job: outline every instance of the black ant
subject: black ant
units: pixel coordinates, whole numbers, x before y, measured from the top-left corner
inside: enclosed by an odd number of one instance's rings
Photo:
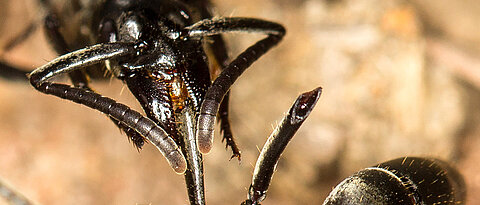
[[[208,153],[211,148],[216,114],[220,110],[221,125],[224,138],[233,151],[233,157],[240,157],[240,152],[233,139],[228,120],[228,92],[230,87],[246,68],[279,42],[285,33],[285,29],[279,24],[258,19],[246,18],[213,18],[208,11],[209,2],[205,1],[143,0],[135,1],[131,0],[123,1],[109,0],[96,2],[90,1],[88,6],[79,1],[71,1],[73,11],[88,13],[77,25],[73,37],[62,33],[60,21],[69,22],[69,19],[59,19],[65,15],[60,15],[49,1],[45,0],[41,2],[48,11],[44,23],[47,36],[58,53],[65,54],[30,73],[29,78],[32,85],[39,91],[82,104],[107,114],[115,124],[125,132],[139,150],[147,140],[159,149],[176,173],[185,174],[191,203],[204,204],[202,154]],[[124,105],[95,92],[89,85],[89,77],[102,72],[104,67],[111,74],[124,82],[143,107],[146,117]],[[226,48],[220,34],[232,32],[266,33],[267,37],[252,45],[231,62],[227,62]],[[206,49],[213,53],[212,59],[222,71],[212,82],[205,50],[203,44],[205,37],[210,39]],[[68,74],[73,86],[51,82],[50,79],[61,74]],[[91,11],[79,10],[82,6],[93,9]],[[10,67],[4,63],[5,71]],[[85,28],[92,32],[84,33]]]
[[[30,73],[29,80],[36,90],[85,105],[108,115],[113,122],[126,133],[139,150],[147,141],[155,145],[165,157],[174,171],[180,174],[184,173],[191,204],[205,204],[203,177],[202,155],[211,151],[215,121],[218,112],[224,139],[233,152],[233,157],[240,157],[240,152],[233,139],[228,120],[228,92],[235,80],[254,62],[274,46],[279,43],[285,34],[283,25],[263,20],[250,18],[213,18],[208,9],[210,3],[205,0],[192,1],[158,0],[108,0],[96,2],[90,1],[87,21],[80,20],[80,25],[76,25],[76,36],[66,36],[60,32],[61,26],[59,16],[48,0],[42,0],[43,5],[48,9],[45,21],[47,36],[58,53],[63,55]],[[316,89],[299,97],[288,114],[266,143],[255,168],[253,179],[245,204],[259,204],[264,198],[280,155],[296,131],[309,114],[320,95],[321,89]],[[89,85],[89,77],[95,77],[104,72],[103,67],[109,73],[124,82],[143,107],[146,117],[124,105],[95,92]],[[268,36],[248,48],[232,61],[228,62],[227,52],[221,34],[232,32],[254,32],[266,34]],[[441,162],[415,159],[406,167],[417,165],[413,161],[428,162],[436,173],[447,173],[448,168],[435,166]],[[50,79],[61,74],[68,74],[73,86],[51,82]],[[1,64],[3,75],[20,76],[24,73],[6,64]],[[221,73],[212,79],[207,60],[212,60]],[[343,187],[324,203],[337,202],[331,198],[346,196],[350,200],[353,196],[342,194]],[[454,186],[449,184],[446,189],[433,192],[439,196],[449,195]],[[464,200],[461,194],[452,194],[453,198],[443,201],[455,203]],[[399,164],[404,165],[409,158],[405,158],[402,162],[394,161],[393,165],[378,165],[387,169]],[[426,200],[419,194],[411,198],[415,203]],[[73,10],[81,7],[81,1],[72,1]],[[423,177],[430,176],[428,170],[421,166],[422,173]],[[402,180],[419,182],[402,174]],[[375,182],[379,177],[373,176],[367,182]],[[208,59],[205,49],[214,54]],[[366,198],[360,197],[360,201],[371,203]],[[406,190],[414,190],[415,182]],[[414,192],[427,193],[431,192],[421,190]],[[405,201],[394,199],[397,204]],[[85,27],[92,32],[84,33]],[[395,174],[406,172],[396,170]],[[205,48],[202,42],[207,39]],[[339,203],[352,203],[347,200]],[[449,178],[443,181],[450,183]],[[356,183],[355,187],[363,188]],[[409,197],[414,195],[407,193]]]

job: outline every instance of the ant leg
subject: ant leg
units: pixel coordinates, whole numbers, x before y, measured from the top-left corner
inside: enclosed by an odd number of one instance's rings
[[[231,159],[236,157],[240,162],[241,158],[241,153],[236,143],[232,134],[231,128],[228,115],[229,99],[230,91],[225,94],[225,95],[221,102],[219,109],[219,115],[220,129],[222,136],[223,134],[222,142],[226,140],[226,148],[230,147],[231,148],[233,153],[231,157]]]
[[[13,38],[8,41],[3,48],[3,51],[9,51],[23,42],[34,33],[37,28],[37,24],[35,22],[31,22],[25,29],[26,30],[21,31],[20,34]]]
[[[58,54],[63,55],[68,53],[71,51],[65,40],[65,39],[59,30],[60,28],[60,22],[51,5],[49,1],[42,1],[43,6],[47,10],[47,14],[44,19],[44,27],[46,36],[48,40],[53,47],[53,48]],[[84,88],[91,90],[91,89],[88,85],[88,78],[85,73],[81,70],[75,70],[68,73],[69,78],[71,79],[72,83],[75,87]]]
[[[110,120],[122,131],[126,134],[128,138],[133,144],[137,150],[138,151],[140,151],[145,143],[145,139],[142,135],[120,121],[119,121],[114,118],[109,116]]]
[[[3,77],[4,79],[11,80],[27,80],[29,79],[25,76],[30,72],[24,71],[28,69],[25,69],[17,67],[5,62],[1,61],[0,62],[0,77]],[[1,49],[6,52],[10,51],[11,50],[22,43],[34,33],[38,27],[38,22],[36,21],[32,21],[26,28],[13,38],[8,40],[4,47]],[[41,4],[42,2],[46,0],[42,0]]]
[[[59,20],[51,8],[47,8],[49,11],[47,15],[44,20],[44,26],[48,40],[50,41],[57,53],[62,54],[66,54],[70,52],[69,46],[67,44],[64,37],[60,32],[60,24]],[[145,142],[144,138],[138,133],[129,127],[123,124],[119,121],[114,118],[109,117],[114,123],[117,127],[124,131],[124,132],[133,143],[137,149],[141,149]],[[89,85],[89,79],[87,75],[84,70],[75,70],[68,73],[68,75],[71,80],[74,87],[82,88],[90,91],[95,92]],[[47,7],[50,5],[45,5],[43,6]]]
[[[254,62],[261,56],[278,43],[283,37],[285,33],[284,27],[279,24],[258,19],[244,18],[218,18],[203,20],[188,27],[181,33],[180,38],[195,37],[202,37],[220,34],[230,32],[259,32],[269,35],[248,48],[229,64],[215,80],[208,90],[204,101],[201,106],[199,119],[197,125],[197,138],[199,150],[204,154],[209,152],[213,143],[213,134],[216,115],[219,109],[219,105],[223,97],[229,90],[231,86],[240,75]]]
[[[241,153],[234,139],[231,129],[229,118],[229,101],[230,91],[228,91],[223,98],[220,105],[219,110],[219,117],[218,121],[220,122],[220,129],[222,136],[222,142],[225,141],[226,143],[226,148],[230,147],[233,153],[230,159],[237,157],[240,162],[241,158]],[[211,36],[212,40],[211,49],[218,65],[222,72],[228,65],[228,61],[227,63],[228,57],[227,52],[224,41],[221,35],[215,35]]]
[[[212,36],[224,33],[242,32],[253,33],[262,33],[275,36],[282,38],[285,34],[285,28],[281,25],[277,23],[272,22],[259,19],[251,18],[247,18],[235,17],[233,18],[219,18],[205,19],[185,28],[180,34],[179,38],[196,37],[201,37]]]
[[[234,139],[231,129],[231,127],[228,115],[229,115],[229,101],[230,91],[225,94],[225,95],[221,102],[219,109],[219,115],[220,129],[222,136],[222,142],[225,141],[226,143],[226,148],[231,147],[233,155],[232,153],[231,159],[237,157],[240,162],[241,158],[241,153]],[[212,43],[210,44],[210,48],[215,58],[215,61],[218,65],[222,72],[228,65],[228,53],[226,47],[225,42],[221,35],[214,35],[210,36]]]
[[[267,140],[257,160],[252,180],[252,183],[249,189],[248,198],[243,204],[251,204],[253,205],[258,204],[265,199],[268,188],[280,156],[296,132],[312,111],[322,92],[322,88],[319,87],[309,92],[303,93],[298,97],[286,116],[285,116],[281,122],[275,129]]]
[[[27,74],[30,72],[24,71],[24,70],[11,65],[7,63],[3,62],[0,61],[0,77],[1,77],[7,80],[24,80],[26,83],[27,79]]]
[[[24,71],[28,69],[26,69],[20,68],[16,66],[12,66],[12,65],[6,62],[2,61],[0,61],[0,77],[1,77],[7,80],[11,80],[15,81],[17,80],[21,80],[26,82],[27,78],[27,74],[30,72]],[[5,46],[3,46],[2,50],[6,52],[10,51],[11,50],[23,42],[29,37],[33,34],[37,27],[37,23],[33,22],[28,25],[26,29],[20,32],[20,34],[9,40],[8,41]]]
[[[241,153],[234,139],[231,129],[231,127],[228,115],[229,115],[229,98],[230,90],[224,97],[221,102],[219,109],[219,117],[218,121],[220,124],[220,129],[222,136],[222,142],[225,141],[226,143],[226,148],[230,147],[232,151],[231,159],[235,157],[240,161],[241,159]],[[226,48],[226,44],[222,36],[220,34],[216,35],[210,36],[208,42],[212,42],[208,44],[208,49],[212,52],[214,59],[214,68],[218,68],[222,72],[228,65],[228,52]],[[207,10],[209,2],[207,1],[201,3],[207,4],[201,7],[202,18],[211,18],[211,14]]]
[[[73,87],[63,84],[48,82],[49,79],[60,74],[67,73],[80,69],[84,67],[102,62],[106,60],[134,53],[135,51],[135,46],[131,44],[121,43],[111,43],[107,44],[100,44],[89,47],[64,55],[33,71],[30,76],[30,82],[36,89],[44,93],[49,94],[81,104],[85,105],[106,114],[115,119],[139,133],[150,141],[164,156],[176,173],[184,173],[186,169],[186,161],[181,151],[174,141],[168,135],[165,131],[151,120],[145,117],[123,104],[119,103],[112,99],[90,91],[88,89]]]

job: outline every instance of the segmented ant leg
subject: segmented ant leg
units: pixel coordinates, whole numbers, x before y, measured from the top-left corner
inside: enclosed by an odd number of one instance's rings
[[[11,50],[23,42],[34,33],[37,28],[37,26],[36,22],[31,22],[24,30],[20,32],[20,34],[9,40],[5,45],[2,50],[5,51],[9,51]]]
[[[236,157],[240,162],[241,158],[241,153],[234,139],[231,129],[229,118],[229,98],[230,90],[224,97],[221,102],[218,113],[219,117],[218,121],[220,124],[220,131],[222,135],[222,142],[225,141],[226,143],[226,148],[230,147],[233,153],[230,159],[234,158]],[[229,65],[228,58],[228,54],[225,42],[221,35],[214,35],[209,37],[209,42],[211,42],[208,47],[213,54],[215,67],[217,67],[222,71]],[[209,19],[212,16],[206,16],[208,17],[202,16]]]
[[[228,52],[226,46],[226,44],[223,38],[220,34],[216,34],[218,35],[212,35],[208,37],[209,42],[208,47],[212,52],[214,56],[217,63],[221,68],[222,69],[228,65],[228,58],[229,60]],[[194,1],[190,1],[189,3],[198,9],[201,17],[201,19],[209,19],[213,17],[213,16],[210,11],[210,9],[212,6],[210,1],[206,0],[198,0]]]
[[[29,24],[26,28],[13,38],[9,40],[8,41],[3,47],[3,51],[8,51],[14,48],[23,42],[35,32],[38,27],[38,23],[37,21],[33,21],[29,23]],[[44,2],[48,1],[46,0],[40,0],[40,4],[43,8],[45,6]]]
[[[61,55],[69,53],[71,51],[59,29],[60,29],[60,24],[59,20],[48,2],[44,2],[44,6],[48,12],[44,20],[44,26],[46,33],[47,39],[51,42],[50,45],[53,45],[54,50]],[[134,144],[137,149],[141,149],[145,142],[144,138],[138,133],[129,127],[123,124],[119,121],[114,118],[109,117],[114,123],[118,127],[123,131]],[[93,92],[95,91],[89,86],[89,79],[87,75],[84,70],[75,70],[68,73],[68,75],[71,80],[74,87],[82,88]]]
[[[44,20],[44,28],[47,39],[50,41],[50,45],[52,45],[54,49],[58,54],[63,55],[71,52],[71,51],[59,29],[60,29],[60,21],[54,11],[49,1],[42,1],[42,5],[47,10],[47,14]],[[88,78],[85,73],[81,70],[75,70],[68,73],[68,75],[71,80],[73,85],[76,87],[92,90],[88,85]]]
[[[52,45],[55,51],[59,54],[65,54],[70,52],[70,50],[63,36],[60,32],[59,30],[60,26],[60,24],[59,20],[55,14],[51,13],[50,13],[45,17],[44,22],[44,27],[47,39],[50,41],[50,45]]]
[[[8,63],[0,62],[0,76],[10,80],[27,80],[27,75],[29,72],[23,70],[27,69],[23,69],[12,66]],[[23,42],[35,32],[37,28],[38,22],[33,21],[24,30],[20,32],[20,34],[9,40],[3,47],[3,51],[9,51]],[[64,41],[58,42],[60,41],[52,41],[51,39],[52,45],[56,45],[55,46],[55,49],[59,54],[64,54],[69,52],[59,48],[66,48],[66,44]],[[41,0],[39,4],[47,10],[48,10],[49,16],[53,13],[49,1],[45,0]],[[54,25],[51,23],[47,24],[48,20],[45,20],[45,30],[47,31],[47,38],[51,32],[48,32],[51,30],[48,25]],[[57,45],[62,45],[60,46],[56,46]]]
[[[219,109],[219,118],[218,120],[220,124],[220,129],[222,136],[222,142],[225,141],[226,143],[226,148],[230,147],[233,153],[230,159],[237,157],[240,162],[241,158],[241,153],[234,139],[231,129],[229,118],[229,102],[230,90],[224,97],[221,102]],[[210,37],[212,42],[210,46],[217,63],[222,72],[228,65],[228,53],[226,48],[225,43],[221,35],[215,35]]]
[[[12,66],[11,64],[4,62],[0,62],[0,77],[1,77],[7,80],[17,81],[18,80],[26,81],[28,72],[26,71],[27,69],[20,68],[16,66]],[[9,51],[23,42],[35,31],[37,27],[35,22],[31,22],[25,29],[26,30],[21,31],[20,34],[9,40],[8,41],[2,49],[5,53]]]
[[[47,15],[44,20],[44,26],[46,34],[47,39],[50,41],[50,45],[52,45],[54,49],[58,54],[63,55],[68,53],[71,51],[68,46],[63,36],[59,31],[60,25],[59,19],[57,17],[51,10],[51,8],[47,8],[49,11]],[[75,70],[68,73],[69,78],[71,79],[72,83],[75,87],[84,88],[89,90],[93,90],[88,86],[88,78],[85,73],[81,70]]]
[[[281,122],[275,129],[267,140],[257,160],[253,176],[251,185],[248,192],[248,199],[242,204],[251,204],[253,205],[258,204],[265,199],[267,191],[274,173],[276,166],[281,155],[292,138],[301,125],[306,119],[313,109],[321,94],[322,88],[319,87],[309,92],[303,93],[298,97],[286,116],[285,116]]]
[[[73,87],[68,85],[49,82],[49,79],[60,74],[67,73],[81,68],[87,66],[100,63],[106,60],[134,53],[135,51],[135,46],[131,44],[121,43],[111,43],[107,44],[99,44],[64,55],[33,71],[30,75],[30,82],[39,91],[49,94],[81,104],[97,110],[110,116],[121,122],[125,125],[133,129],[149,140],[165,157],[176,173],[184,173],[186,169],[186,161],[181,151],[174,141],[168,135],[165,131],[151,120],[143,116],[139,113],[120,103],[110,98],[99,95],[86,89]]]
[[[22,80],[27,80],[27,76],[28,72],[23,70],[23,69],[16,67],[4,62],[0,62],[0,77],[1,77],[7,80],[13,80],[11,81]]]
[[[181,33],[180,38],[197,37],[201,37],[215,35],[222,33],[233,32],[259,32],[269,35],[248,48],[229,64],[219,76],[215,80],[212,85],[208,90],[204,102],[202,103],[197,129],[197,142],[199,150],[205,154],[209,152],[213,143],[213,134],[216,115],[219,109],[219,105],[223,97],[229,90],[231,86],[240,75],[254,62],[282,39],[285,33],[284,27],[279,24],[263,20],[246,18],[217,18],[213,19],[203,20],[188,27]]]
[[[116,120],[115,118],[109,117],[112,122],[122,131],[128,136],[128,138],[133,144],[137,150],[138,151],[140,151],[144,145],[146,141],[145,140],[140,134],[133,129],[124,124],[120,121]]]
[[[196,112],[190,107],[186,107],[179,113],[175,113],[176,117],[183,119],[183,123],[178,124],[177,130],[181,133],[182,136],[179,143],[181,148],[183,148],[184,155],[187,160],[187,169],[184,175],[188,193],[189,200],[192,205],[204,205],[205,201],[204,182],[203,161],[201,153],[196,148],[195,130]]]
[[[197,37],[201,37],[212,36],[225,33],[239,32],[254,33],[261,33],[269,35],[277,36],[281,38],[285,35],[285,28],[281,25],[277,23],[253,18],[232,17],[230,18],[219,18],[205,19],[185,28],[180,34],[179,38]]]
[[[230,90],[224,97],[222,100],[220,105],[218,114],[219,114],[220,129],[222,136],[223,134],[222,142],[226,140],[226,148],[230,147],[231,148],[233,153],[231,157],[231,159],[235,158],[236,156],[239,161],[241,160],[241,153],[236,143],[232,134],[231,128],[228,115],[229,98]]]

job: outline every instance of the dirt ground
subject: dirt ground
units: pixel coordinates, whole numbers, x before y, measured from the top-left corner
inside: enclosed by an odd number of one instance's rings
[[[473,0],[458,1],[446,0],[409,1],[405,0],[245,0],[241,1],[216,1],[215,13],[220,16],[240,16],[266,19],[283,24],[288,29],[285,39],[250,68],[232,87],[231,108],[232,128],[242,151],[242,161],[229,160],[230,155],[217,135],[212,152],[205,156],[207,204],[238,204],[245,198],[257,156],[267,137],[300,93],[322,85],[324,91],[315,109],[299,131],[283,155],[264,204],[320,204],[334,186],[344,178],[361,169],[387,160],[405,156],[419,156],[439,158],[453,163],[464,176],[468,191],[467,204],[480,204],[480,190],[480,126],[480,39],[477,21],[480,17],[480,2]],[[188,204],[183,177],[175,174],[157,150],[148,145],[139,153],[128,140],[104,115],[85,107],[37,92],[26,83],[0,79],[0,177],[30,199],[40,204]],[[29,22],[40,20],[41,11],[30,1],[0,1],[0,47],[26,27]],[[0,59],[31,70],[53,59],[55,55],[45,40],[42,31],[38,31],[11,51],[0,51]],[[138,104],[118,80],[113,79],[102,82],[94,82],[94,87],[103,94],[140,109]],[[230,56],[234,56],[263,36],[254,34],[233,34],[227,36]]]

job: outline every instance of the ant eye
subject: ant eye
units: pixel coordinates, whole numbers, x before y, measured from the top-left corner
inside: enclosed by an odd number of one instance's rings
[[[99,38],[100,42],[116,42],[116,29],[114,21],[110,19],[105,19],[100,23],[99,28]]]

